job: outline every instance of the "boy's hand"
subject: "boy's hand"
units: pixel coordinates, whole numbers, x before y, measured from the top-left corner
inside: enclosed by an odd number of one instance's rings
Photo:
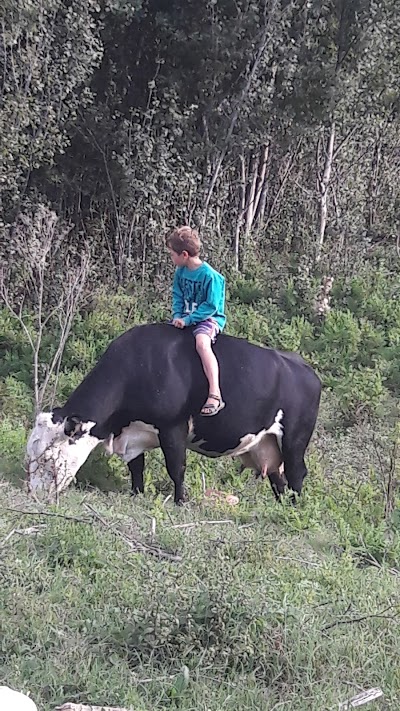
[[[181,328],[182,330],[185,326],[186,325],[184,320],[180,318],[178,318],[172,320],[172,325],[176,327],[177,328]]]

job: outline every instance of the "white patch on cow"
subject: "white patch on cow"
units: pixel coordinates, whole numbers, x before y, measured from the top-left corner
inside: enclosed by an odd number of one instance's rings
[[[284,469],[282,453],[283,426],[281,422],[283,415],[283,411],[279,410],[271,427],[267,430],[262,430],[257,434],[247,434],[241,439],[241,443],[234,451],[231,455],[240,458],[242,465],[242,470],[248,468],[261,474],[262,478],[266,478],[268,472],[275,473],[279,472],[282,477]]]
[[[236,447],[223,452],[217,451],[211,451],[205,448],[206,440],[202,439],[195,441],[195,433],[192,417],[189,421],[189,428],[187,446],[190,450],[210,458],[217,458],[223,456],[229,456],[237,457],[251,451],[259,446],[264,449],[269,438],[265,435],[275,435],[279,449],[282,450],[282,442],[284,431],[281,421],[284,415],[283,410],[279,409],[273,423],[268,429],[264,429],[257,433],[249,433],[245,435],[240,439],[240,443]]]
[[[117,437],[110,437],[106,446],[106,451],[111,454],[116,454],[124,461],[128,463],[130,461],[146,451],[149,451],[160,446],[159,436],[158,438],[159,431],[152,425],[139,421],[134,421],[128,426],[123,428],[121,434]]]
[[[266,435],[275,435],[279,448],[282,452],[282,442],[284,433],[284,429],[281,421],[282,421],[284,412],[280,409],[277,413],[273,424],[267,429],[263,429],[258,433],[248,433],[241,438],[240,443],[231,453],[231,456],[237,457],[249,452],[260,444]]]
[[[206,439],[201,439],[194,441],[196,437],[193,418],[190,416],[188,424],[187,448],[196,453],[206,456],[210,458],[217,458],[226,454],[229,454],[229,451],[224,453],[210,451],[201,447],[206,443]]]
[[[27,455],[28,483],[30,491],[35,493],[45,491],[51,496],[64,490],[71,482],[92,451],[101,440],[91,435],[90,431],[96,423],[91,421],[82,423],[80,436],[74,440],[68,437],[64,431],[65,421],[58,423],[52,422],[52,412],[38,414],[35,425],[30,435],[27,445]]]

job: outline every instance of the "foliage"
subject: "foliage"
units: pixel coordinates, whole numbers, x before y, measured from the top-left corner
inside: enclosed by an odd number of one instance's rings
[[[164,277],[167,270],[158,258],[165,228],[179,221],[200,225],[207,255],[224,268],[272,259],[275,252],[295,260],[301,256],[312,262],[321,225],[322,196],[327,194],[327,220],[321,234],[322,264],[332,273],[354,273],[368,252],[378,244],[393,247],[398,219],[398,151],[399,19],[394,0],[377,3],[319,0],[306,8],[302,2],[208,2],[193,3],[141,0],[60,4],[59,0],[24,3],[7,0],[3,13],[3,30],[0,42],[1,94],[0,116],[1,156],[0,192],[5,216],[11,224],[19,207],[33,209],[40,199],[75,224],[74,240],[84,237],[92,244],[103,280],[123,286],[137,277],[143,283]],[[325,176],[327,143],[334,127],[334,142],[329,177]]]
[[[141,709],[171,708],[171,703],[185,709],[273,708],[287,701],[303,711],[333,706],[357,693],[359,687],[381,686],[388,709],[399,707],[397,653],[399,602],[395,570],[400,564],[399,532],[383,519],[383,493],[372,477],[360,483],[349,469],[332,479],[323,475],[324,464],[313,452],[310,462],[310,479],[300,506],[294,508],[286,501],[279,507],[264,484],[242,480],[237,508],[213,506],[202,497],[201,480],[194,464],[200,460],[193,455],[188,475],[192,504],[178,509],[150,493],[133,501],[124,493],[68,490],[53,516],[39,517],[34,513],[18,516],[18,529],[22,531],[40,525],[33,534],[7,536],[15,527],[15,514],[7,508],[30,510],[26,496],[3,480],[0,487],[0,535],[3,540],[0,595],[0,673],[9,685],[28,692],[44,711],[67,702],[108,705],[112,704]],[[126,536],[149,542],[152,535],[156,546],[182,555],[182,563],[173,563],[128,549],[125,541],[115,535],[115,529],[123,530]],[[214,462],[201,465],[209,485],[221,486]],[[92,505],[109,525],[103,525],[90,516],[85,504]],[[158,478],[158,461],[151,462],[148,474]],[[156,533],[150,534],[150,518],[156,519]]]
[[[2,31],[0,42],[0,62],[2,81],[0,88],[1,103],[0,118],[0,192],[2,212],[12,214],[13,209],[25,196],[32,172],[52,163],[56,155],[60,155],[65,151],[69,141],[67,126],[69,121],[76,120],[79,106],[84,107],[90,99],[90,91],[87,82],[102,54],[93,14],[97,4],[91,0],[83,6],[75,0],[66,5],[58,0],[30,1],[6,0],[1,9]]]

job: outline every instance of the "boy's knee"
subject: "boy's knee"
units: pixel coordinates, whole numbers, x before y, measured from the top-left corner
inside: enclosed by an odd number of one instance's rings
[[[207,336],[203,334],[196,336],[196,349],[199,354],[204,353],[211,351],[211,339]]]

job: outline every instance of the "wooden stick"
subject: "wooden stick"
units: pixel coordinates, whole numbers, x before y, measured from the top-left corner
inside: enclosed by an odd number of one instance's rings
[[[55,711],[130,711],[129,709],[120,707],[99,706],[79,704],[73,703],[67,703],[57,707]]]
[[[359,707],[372,702],[379,698],[383,697],[383,691],[379,688],[373,688],[361,693],[351,699],[346,701],[339,704],[339,711],[349,711],[350,709]]]
[[[355,618],[346,619],[338,620],[322,628],[322,632],[328,630],[336,626],[357,623],[372,619],[382,619],[393,620],[397,618],[399,614],[391,615],[386,615],[385,613],[393,609],[394,606],[391,605],[383,610],[381,613],[377,613],[369,615],[366,615]]]
[[[30,511],[12,508],[9,507],[4,510],[24,515],[56,517],[81,523],[92,523],[91,519],[87,518],[86,519],[80,518],[70,515],[66,515],[58,513],[53,512],[39,511]]]
[[[117,536],[121,538],[133,551],[139,551],[175,562],[179,562],[183,559],[181,556],[174,554],[154,546],[151,546],[140,541],[131,536],[129,536],[118,529],[113,527],[113,523],[108,523],[90,504],[84,503],[85,507],[90,510],[97,520],[104,526]]]
[[[232,520],[206,520],[202,521],[194,522],[182,524],[175,524],[167,528],[169,529],[179,529],[188,528],[205,525],[222,524],[232,524],[235,522]]]

